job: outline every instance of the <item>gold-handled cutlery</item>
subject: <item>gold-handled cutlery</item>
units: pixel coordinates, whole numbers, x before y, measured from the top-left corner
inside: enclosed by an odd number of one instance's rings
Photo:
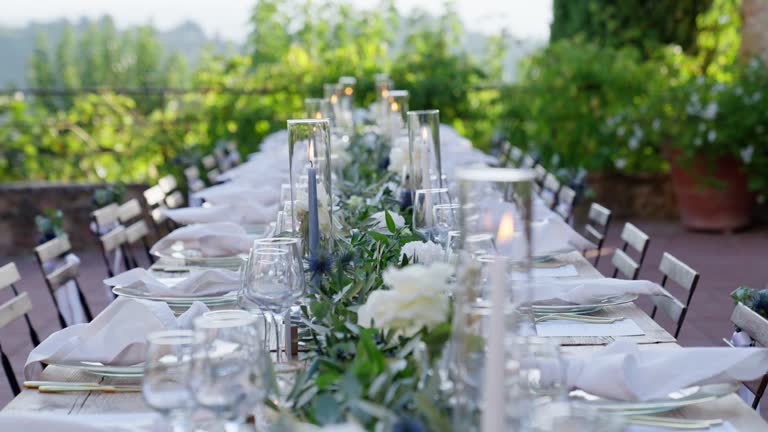
[[[141,386],[135,385],[107,385],[98,383],[86,382],[70,382],[48,381],[24,381],[24,388],[35,389],[44,393],[58,393],[63,392],[86,391],[117,392],[137,392],[141,391]]]

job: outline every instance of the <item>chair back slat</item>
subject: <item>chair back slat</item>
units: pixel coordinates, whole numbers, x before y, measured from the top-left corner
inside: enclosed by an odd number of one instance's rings
[[[644,256],[645,252],[646,251],[650,240],[649,236],[633,224],[628,222],[624,226],[622,231],[620,237],[626,244]]]
[[[196,166],[189,166],[191,167],[187,167],[184,171],[185,178],[186,178],[188,182],[190,182],[194,180],[199,179],[200,175],[200,171],[198,167]]]
[[[35,248],[35,252],[41,262],[45,262],[58,257],[70,251],[72,248],[67,235],[61,235],[40,245]]]
[[[536,165],[536,160],[528,154],[525,154],[522,159],[521,166],[522,168],[533,169]]]
[[[614,277],[617,270],[621,274],[626,278],[632,280],[636,279],[639,273],[640,265],[623,251],[621,250],[616,250],[612,257],[612,263],[615,268]]]
[[[553,174],[549,173],[545,178],[543,184],[544,189],[548,190],[556,194],[560,191],[561,185],[559,181]]]
[[[524,152],[519,148],[515,146],[511,146],[510,150],[509,151],[509,161],[511,161],[513,165],[518,166],[520,166],[521,163],[524,155]]]
[[[190,192],[198,192],[205,188],[205,184],[202,180],[198,179],[195,179],[188,184],[188,188]]]
[[[219,182],[220,171],[218,169],[214,169],[210,171],[209,171],[207,175],[207,178],[210,184],[215,184]]]
[[[79,259],[69,259],[66,263],[58,267],[54,270],[46,275],[45,276],[51,290],[51,291],[55,291],[63,285],[76,278],[79,274],[79,269],[80,263]]]
[[[768,347],[768,321],[757,313],[741,303],[737,303],[730,317],[731,322],[745,332],[755,341],[761,346]]]
[[[18,318],[30,312],[32,308],[31,300],[26,292],[23,292],[0,305],[0,329],[5,327],[8,324]]]
[[[560,189],[557,195],[557,205],[554,210],[558,214],[567,222],[570,222],[576,197],[576,192],[568,186],[564,185]]]
[[[116,203],[113,203],[96,210],[91,213],[91,217],[98,227],[103,227],[112,225],[116,224],[119,220],[120,208]]]
[[[173,191],[177,189],[178,185],[176,178],[170,174],[163,177],[158,180],[158,185],[162,191],[166,194],[168,194]]]
[[[691,291],[695,286],[699,278],[699,274],[689,266],[670,254],[665,252],[660,263],[659,270],[670,280],[675,282],[687,291]]]
[[[125,241],[130,244],[133,244],[145,237],[149,235],[149,228],[144,220],[140,220],[125,228]]]
[[[651,299],[655,307],[661,310],[678,325],[675,336],[676,338],[682,325],[682,321],[684,318],[684,314],[687,308],[684,304],[674,297],[652,296]]]
[[[150,207],[154,207],[161,203],[165,197],[165,193],[158,184],[149,188],[142,193],[146,202]]]
[[[151,211],[151,215],[152,219],[155,223],[155,224],[159,225],[166,221],[167,220],[167,216],[165,215],[163,211],[166,207],[157,207]]]
[[[113,251],[121,246],[125,243],[126,239],[125,228],[121,225],[116,227],[112,230],[104,235],[100,236],[100,239],[104,252],[108,253]]]
[[[589,240],[601,247],[605,239],[605,234],[600,230],[589,224],[585,226],[585,233]]]
[[[141,217],[142,213],[142,208],[140,203],[137,198],[133,198],[120,205],[119,210],[119,218],[122,223],[126,223]]]
[[[536,182],[540,185],[543,185],[544,181],[548,175],[549,174],[545,167],[539,164],[534,167],[535,174],[535,178]]]
[[[589,210],[588,215],[588,219],[590,223],[601,227],[605,227],[609,224],[612,213],[609,209],[597,203],[592,203]]]
[[[206,171],[210,171],[211,170],[217,166],[216,158],[212,155],[206,155],[206,156],[202,158],[201,162],[203,166],[203,167]]]
[[[17,282],[21,279],[17,268],[14,263],[8,263],[0,268],[0,290],[9,287]]]
[[[178,208],[184,205],[184,195],[178,190],[166,197],[165,202],[166,206],[171,209]]]

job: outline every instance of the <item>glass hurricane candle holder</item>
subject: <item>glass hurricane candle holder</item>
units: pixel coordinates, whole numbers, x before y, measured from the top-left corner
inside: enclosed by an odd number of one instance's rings
[[[407,139],[408,135],[408,119],[407,115],[408,111],[409,95],[408,91],[404,90],[390,90],[386,100],[386,110],[387,118],[385,123],[386,127],[386,133],[390,138],[392,146],[398,145],[396,141],[402,137]]]
[[[339,102],[341,119],[343,124],[342,130],[351,135],[354,130],[354,118],[353,114],[354,106],[354,88],[357,81],[355,77],[349,76],[342,76],[339,80]]]
[[[453,330],[451,340],[453,356],[449,372],[456,388],[456,421],[463,426],[461,430],[480,431],[516,430],[525,420],[531,400],[517,366],[519,348],[509,342],[511,336],[520,335],[532,330],[529,304],[531,296],[529,279],[531,246],[530,226],[532,202],[532,188],[535,177],[532,171],[485,167],[460,169],[458,173],[459,203],[459,229],[456,301]]]
[[[328,99],[316,98],[305,98],[304,101],[305,110],[305,114],[307,118],[318,119],[332,119],[332,111],[330,102]]]
[[[417,111],[407,111],[409,138],[409,174],[411,190],[420,189],[427,189],[431,187],[430,176],[435,175],[438,181],[437,187],[442,187],[442,172],[439,131],[439,110],[421,110]]]
[[[322,250],[328,251],[332,249],[333,236],[332,191],[330,126],[329,119],[295,119],[287,121],[289,140],[289,160],[291,199],[293,203],[290,209],[291,231],[304,239],[310,257],[317,257]],[[306,177],[306,186],[303,185],[302,177]]]

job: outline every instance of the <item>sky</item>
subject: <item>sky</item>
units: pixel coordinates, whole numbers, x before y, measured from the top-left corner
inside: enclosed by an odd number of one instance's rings
[[[210,37],[217,35],[225,39],[237,42],[244,41],[249,31],[247,20],[255,0],[33,0],[29,1],[9,0],[0,0],[0,26],[20,27],[31,21],[49,21],[64,17],[72,20],[82,17],[95,18],[105,14],[111,14],[119,27],[126,27],[150,22],[161,29],[168,29],[188,20],[196,21]],[[522,38],[547,39],[552,15],[552,0],[453,0],[459,13],[469,29],[486,33],[494,33],[505,27],[512,35]],[[408,11],[416,6],[434,13],[439,13],[444,4],[444,0],[395,0],[400,10]],[[353,4],[368,8],[376,5],[378,0],[350,0]]]

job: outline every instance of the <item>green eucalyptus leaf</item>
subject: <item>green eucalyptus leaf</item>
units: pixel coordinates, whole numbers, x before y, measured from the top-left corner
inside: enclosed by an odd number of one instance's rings
[[[385,211],[385,219],[387,227],[390,233],[395,234],[397,230],[397,228],[393,218],[389,212],[390,211]]]

